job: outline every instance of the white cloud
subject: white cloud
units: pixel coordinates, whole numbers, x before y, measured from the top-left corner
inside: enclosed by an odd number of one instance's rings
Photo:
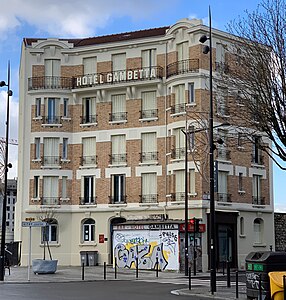
[[[126,16],[137,19],[155,16],[160,8],[168,6],[167,1],[159,0],[154,2],[153,0],[138,1],[130,0],[103,0],[60,0],[62,1],[54,0],[10,0],[8,5],[2,6],[0,12],[0,35],[7,33],[8,30],[13,30],[25,23],[35,27],[39,30],[55,36],[85,36],[94,35],[94,29],[105,26],[111,18],[115,16],[119,17]]]

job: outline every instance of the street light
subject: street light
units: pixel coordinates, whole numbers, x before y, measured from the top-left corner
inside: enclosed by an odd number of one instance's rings
[[[210,270],[211,292],[213,295],[216,290],[216,259],[215,250],[216,246],[215,235],[215,210],[214,187],[214,152],[215,146],[214,148],[213,133],[213,88],[212,81],[213,77],[212,70],[212,37],[211,14],[211,10],[209,5],[209,36],[204,35],[200,37],[199,42],[204,43],[209,39],[209,46],[205,45],[203,48],[203,53],[208,54],[209,52],[210,58],[209,62],[210,74],[210,92],[209,107],[210,105],[209,112],[209,151],[210,183],[210,220],[209,224],[210,232],[210,244],[209,242],[210,248]]]
[[[2,219],[2,231],[1,235],[0,268],[0,281],[4,281],[5,269],[5,246],[6,224],[6,216],[7,194],[7,185],[8,181],[7,178],[8,172],[8,168],[12,167],[11,163],[8,163],[8,151],[9,129],[9,99],[11,95],[12,97],[12,92],[10,89],[10,62],[8,62],[8,81],[7,85],[4,80],[0,82],[0,87],[8,86],[7,87],[7,98],[6,119],[6,129],[5,150],[4,172],[4,196],[3,200]]]

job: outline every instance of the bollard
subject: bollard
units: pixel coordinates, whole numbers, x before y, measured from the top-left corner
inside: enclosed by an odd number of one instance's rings
[[[159,271],[159,264],[158,257],[156,257],[156,276],[158,279]]]
[[[114,270],[114,274],[116,280],[117,278],[117,262],[116,258],[114,258],[115,267]]]
[[[189,267],[189,274],[188,272],[189,280],[189,290],[191,290],[191,267]]]
[[[194,266],[193,270],[194,272],[194,276],[196,276],[196,266],[197,256],[196,258],[197,254],[195,248],[194,251],[194,257],[193,262]]]
[[[227,263],[227,287],[230,288],[231,286],[230,271],[230,264],[228,260]]]
[[[262,300],[262,283],[261,274],[259,274],[259,300]]]
[[[286,275],[283,275],[283,285],[284,295],[284,299],[286,299]]]
[[[236,270],[236,299],[240,298],[239,297],[238,284],[238,270]]]
[[[104,280],[106,280],[106,262],[104,262]]]
[[[82,280],[84,280],[84,274],[85,276],[84,271],[85,271],[84,268],[85,266],[83,261],[82,266]]]
[[[136,277],[137,279],[139,274],[138,269],[138,256],[136,256]]]

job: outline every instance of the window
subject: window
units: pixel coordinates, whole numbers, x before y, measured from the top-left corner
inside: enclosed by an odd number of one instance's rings
[[[226,88],[218,87],[217,90],[216,100],[217,108],[217,114],[224,116],[228,114],[227,107],[227,96],[228,92]]]
[[[195,103],[195,96],[194,83],[189,83],[188,86],[189,100],[189,104]]]
[[[58,166],[59,164],[59,138],[44,138],[44,152],[43,165],[45,166],[49,165],[50,166]]]
[[[179,171],[175,171],[175,200],[178,201],[184,201],[185,197],[185,170],[177,170]]]
[[[112,55],[112,69],[113,71],[126,70],[126,54],[124,53],[120,53],[122,54],[116,54]]]
[[[142,133],[141,139],[142,137],[142,143],[141,162],[148,162],[157,161],[158,157],[157,152],[157,142],[156,133]]]
[[[95,241],[95,221],[92,219],[88,219],[84,220],[84,221],[82,225],[83,227],[83,241],[86,242],[91,242]]]
[[[123,121],[127,120],[126,105],[126,96],[125,94],[121,94],[119,95],[112,95],[111,99],[112,105],[112,111],[110,121]]]
[[[96,98],[94,97],[90,98],[83,98],[83,111],[82,124],[91,123],[96,123]]]
[[[50,124],[59,124],[60,122],[59,115],[58,117],[59,107],[59,102],[60,102],[58,98],[46,98],[45,101],[45,108],[46,112],[45,123]]]
[[[91,57],[87,58],[83,58],[84,74],[84,75],[95,74],[97,73],[97,58],[95,57]]]
[[[40,117],[41,115],[41,98],[36,98],[35,101],[35,117]]]
[[[179,159],[183,159],[185,156],[185,135],[182,130],[185,130],[185,128],[178,128],[174,130],[175,140],[175,149],[173,149],[172,158]]]
[[[263,220],[259,218],[256,218],[254,221],[253,225],[254,235],[254,243],[257,244],[261,244],[263,241]]]
[[[244,236],[245,232],[244,231],[244,218],[242,217],[240,217],[240,235],[243,236]]]
[[[68,105],[69,99],[68,98],[64,98],[63,101],[63,117],[68,117],[69,113],[68,115]]]
[[[238,132],[240,133],[238,133],[237,143],[237,147],[241,148],[242,146],[243,148],[243,133]]]
[[[55,176],[44,176],[43,179],[43,195],[42,204],[45,205],[57,205],[59,204],[58,191],[58,181],[59,177]]]
[[[57,220],[53,219],[44,219],[43,221],[47,222],[48,224],[47,226],[43,227],[42,228],[42,243],[47,242],[58,242],[58,224]]]
[[[157,203],[157,174],[155,173],[144,173],[146,174],[141,174],[141,187],[142,191],[141,200],[142,203]]]
[[[228,193],[227,180],[228,176],[228,172],[222,171],[218,171],[218,197],[217,201],[226,202],[230,202],[229,196]]]
[[[40,149],[40,138],[35,138],[35,159],[39,159],[41,158]]]
[[[252,184],[252,199],[253,204],[264,205],[264,200],[261,196],[261,176],[259,175],[253,175]]]
[[[39,198],[39,176],[34,176],[34,189],[33,198]]]
[[[62,155],[62,159],[67,160],[68,158],[68,138],[63,138],[63,144]]]
[[[185,112],[185,86],[186,85],[182,84],[174,87],[175,97],[175,105],[173,109],[172,113],[178,113]]]
[[[91,204],[95,204],[95,183],[94,176],[84,176],[83,179],[83,198],[81,199],[81,203],[82,205]]]
[[[112,150],[111,159],[110,163],[113,164],[119,164],[126,163],[126,139],[125,135],[113,135],[115,136],[111,136]]]
[[[193,151],[195,147],[195,127],[193,126],[189,126],[188,133],[188,141],[189,145],[188,146],[190,151]]]
[[[189,47],[188,42],[184,42],[177,45],[178,61],[178,73],[182,73],[186,71],[188,71],[189,67],[189,59],[188,61],[189,55]]]
[[[190,188],[189,192],[191,195],[195,195],[196,191],[195,190],[195,171],[194,169],[190,169],[189,172]]]
[[[142,68],[150,68],[156,66],[156,49],[150,49],[142,51]]]
[[[238,178],[238,191],[244,191],[243,186],[243,173],[239,173]]]
[[[222,44],[218,43],[216,43],[216,62],[220,63],[224,63],[225,61],[225,50],[226,46]]]
[[[263,164],[263,161],[261,151],[261,137],[259,136],[255,136],[252,148],[252,163],[261,164]]]
[[[83,167],[85,165],[91,165],[95,166],[97,162],[96,161],[96,138],[94,137],[90,137],[88,138],[83,138],[82,140],[83,150],[82,163]]]
[[[225,160],[230,160],[230,152],[227,148],[227,140],[228,132],[229,131],[225,130],[218,129],[218,136],[222,141],[222,143],[218,143],[217,150],[218,155],[218,159]]]
[[[67,176],[62,176],[62,198],[64,199],[68,198],[67,193]]]
[[[117,175],[112,175],[111,186],[111,203],[126,203],[125,184],[125,175],[123,174],[115,174]]]
[[[45,62],[45,84],[46,88],[50,88],[52,89],[59,88],[61,87],[60,72],[60,60],[58,59],[46,59]]]
[[[141,96],[142,96],[141,116],[141,119],[150,118],[157,118],[158,116],[157,102],[156,95],[156,91],[153,91],[149,92],[142,92]]]

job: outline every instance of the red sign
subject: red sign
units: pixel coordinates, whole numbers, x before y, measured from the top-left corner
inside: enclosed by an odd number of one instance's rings
[[[206,225],[204,224],[199,224],[199,233],[202,233],[206,231]],[[193,234],[194,230],[194,224],[189,222],[188,225],[188,232],[192,232]],[[185,224],[180,224],[180,232],[185,232]]]
[[[104,235],[105,234],[99,234],[99,243],[104,243],[105,240]]]

